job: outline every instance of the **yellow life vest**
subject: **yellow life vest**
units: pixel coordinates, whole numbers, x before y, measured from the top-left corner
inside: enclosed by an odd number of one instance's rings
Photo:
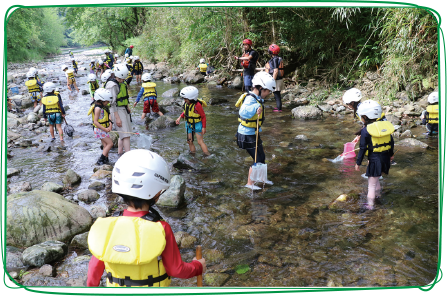
[[[72,69],[68,69],[66,72],[68,76],[68,79],[73,83],[75,80],[74,74],[74,70]]]
[[[437,124],[439,123],[438,114],[439,116],[439,111],[438,104],[436,105],[428,105],[426,111],[427,111],[426,118],[427,123],[432,124]]]
[[[120,216],[118,217],[98,218],[92,226],[88,236],[88,244],[90,252],[97,258],[104,262],[107,275],[107,287],[134,286],[166,287],[170,285],[171,281],[163,265],[162,260],[158,260],[166,246],[165,231],[162,225],[159,221],[151,221],[145,216],[141,218],[135,217]]]
[[[203,64],[199,64],[199,68],[200,72],[206,72],[207,68],[207,64],[201,63]]]
[[[102,106],[96,104],[92,104],[92,105],[89,110],[87,115],[92,115],[92,124],[95,128],[99,128],[94,124],[94,119],[95,113],[94,111],[96,107],[97,107],[101,108],[104,112],[104,115],[102,119],[98,118],[98,123],[102,125],[103,127],[108,128],[110,124],[109,119],[109,109]]]
[[[373,148],[369,148],[370,151],[377,152],[382,152],[391,149],[391,140],[392,142],[391,134],[395,131],[394,126],[390,122],[386,121],[379,121],[366,125],[367,132],[371,135]]]
[[[125,83],[119,83],[118,82],[120,91],[117,95],[117,99],[116,102],[117,106],[124,106],[128,105],[128,98],[129,98],[127,86]]]
[[[95,70],[96,66],[96,64],[95,63],[91,63],[90,65],[90,69],[93,70]]]
[[[75,61],[73,62],[72,63],[74,68],[77,69],[78,67],[78,65],[76,61]]]
[[[254,116],[249,119],[244,119],[239,116],[238,120],[243,126],[251,128],[256,128],[257,126],[257,122],[258,116],[256,113]],[[253,97],[257,100],[258,104],[262,107],[262,114],[260,118],[259,119],[259,126],[261,126],[262,125],[265,118],[265,112],[264,105],[255,97],[251,95]],[[248,94],[249,93],[243,93],[237,101],[235,105],[237,107],[241,108],[242,105],[244,101]]]
[[[157,97],[157,94],[155,89],[156,85],[155,83],[151,82],[145,82],[141,84],[144,89],[144,92],[142,97],[144,98],[151,97]]]
[[[38,92],[42,91],[41,90],[40,87],[37,83],[37,80],[35,79],[31,79],[25,82],[26,87],[27,86],[29,93]]]
[[[99,87],[99,84],[97,80],[93,81],[95,82],[89,81],[87,82],[90,84],[90,88],[93,94]]]
[[[190,104],[188,105],[185,101],[183,109],[183,111],[187,122],[191,124],[199,123],[201,120],[201,116],[197,113],[195,113],[194,108],[196,104]],[[197,101],[200,102],[205,108],[207,105],[207,103],[202,99],[198,98]]]
[[[46,109],[46,114],[57,113],[61,113],[61,110],[59,106],[59,98],[58,96],[53,94],[51,94],[44,96],[42,99],[42,104],[44,104]]]
[[[143,70],[143,66],[141,62],[135,62],[133,67],[135,71],[141,71]]]

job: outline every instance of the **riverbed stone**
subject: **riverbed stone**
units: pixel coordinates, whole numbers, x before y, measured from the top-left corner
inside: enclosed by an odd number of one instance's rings
[[[32,246],[24,250],[22,255],[24,264],[32,266],[40,267],[44,265],[60,259],[64,257],[68,249],[66,244],[62,242],[58,241],[45,241],[45,242],[38,244]]]
[[[215,287],[220,287],[224,285],[228,280],[231,276],[229,274],[223,273],[206,273],[204,276],[204,281],[208,286]]]
[[[193,70],[184,75],[184,79],[185,83],[190,84],[195,84],[199,83],[204,82],[204,75],[203,75],[198,71],[200,70]]]
[[[32,190],[32,187],[30,183],[28,182],[18,182],[9,185],[9,193],[12,194],[20,192],[28,192]]]
[[[188,234],[184,236],[183,236],[181,240],[180,246],[178,247],[183,248],[193,248],[195,243],[197,240],[197,238]]]
[[[63,184],[66,186],[72,186],[80,183],[81,181],[81,176],[80,176],[75,172],[71,169],[68,169],[63,178]]]
[[[172,207],[176,208],[180,206],[184,201],[184,195],[186,187],[186,184],[184,179],[179,175],[176,175],[171,178],[170,186],[167,191],[162,194],[159,199],[157,203],[157,205],[168,207]]]
[[[53,182],[46,182],[42,185],[41,189],[42,191],[46,191],[59,193],[62,192],[63,188],[63,186]]]
[[[393,125],[400,125],[400,118],[393,114],[386,114],[386,120],[390,122]]]
[[[224,258],[224,254],[223,252],[216,249],[205,249],[203,252],[203,257],[208,261],[206,262],[210,265],[215,264],[219,264]]]
[[[148,130],[157,130],[172,127],[176,126],[175,119],[172,118],[166,115],[161,115],[163,116],[158,117],[155,121],[151,122],[148,127]]]
[[[170,97],[168,98],[162,99],[159,103],[158,101],[159,106],[163,107],[172,106],[179,106],[179,107],[183,105],[184,101],[183,99],[176,97]]]
[[[200,170],[204,168],[205,164],[194,156],[193,156],[189,153],[183,153],[179,155],[179,156],[176,163],[173,166],[180,169],[189,169]]]
[[[20,123],[18,119],[14,118],[7,118],[7,127],[10,128],[16,128]]]
[[[112,175],[112,171],[101,170],[97,170],[90,178],[90,180],[100,180],[105,178],[113,176]]]
[[[23,140],[18,140],[20,141],[16,142],[16,146],[17,145],[21,147],[28,147],[32,146],[32,141],[28,139],[21,139]]]
[[[330,112],[332,110],[332,106],[328,104],[324,104],[322,105],[318,105],[316,106],[324,112]]]
[[[61,265],[57,269],[57,273],[62,277],[58,278],[62,280],[69,286],[80,287],[85,287],[87,279],[89,262],[92,256],[86,255],[75,257],[68,257],[66,261]]]
[[[407,130],[402,133],[400,135],[401,138],[412,138],[412,132],[409,130]]]
[[[428,148],[428,144],[425,143],[414,138],[405,138],[395,143],[395,145],[400,146],[410,147],[419,148],[425,149]]]
[[[48,264],[44,264],[39,270],[39,274],[43,275],[41,276],[54,277],[55,275],[55,269],[52,265]]]
[[[300,106],[295,108],[291,111],[295,119],[314,119],[321,118],[322,116],[322,110],[314,106]]]
[[[23,263],[22,256],[22,252],[20,249],[13,247],[8,246],[6,250],[6,269],[8,272],[17,271],[15,272],[20,272],[20,270],[27,270],[27,266]]]
[[[27,121],[33,123],[35,123],[39,121],[39,117],[36,113],[32,112],[30,112],[27,117]]]
[[[179,88],[173,88],[171,89],[170,89],[166,91],[162,94],[162,97],[175,97],[179,96],[180,91]]]
[[[95,205],[90,208],[89,212],[94,220],[100,217],[106,217],[107,213],[107,208],[103,207],[99,205]]]
[[[109,135],[113,143],[113,148],[118,148],[118,144],[119,136],[117,132],[109,132]]]
[[[77,234],[84,232],[89,229],[92,223],[92,219],[87,210],[80,206],[70,202],[62,196],[56,193],[38,190],[34,190],[30,192],[24,192],[13,194],[8,196],[7,207],[7,244],[13,246],[21,246],[28,247],[43,241],[52,240],[65,241]]]
[[[111,165],[106,164],[99,166],[95,166],[93,170],[93,172],[95,172],[99,170],[112,171],[113,171],[113,166]]]
[[[85,232],[75,236],[72,240],[70,244],[70,247],[75,247],[88,249],[88,244],[87,240],[89,232]]]
[[[63,280],[59,278],[49,277],[44,276],[37,274],[36,275],[32,275],[28,276],[28,275],[22,279],[23,283],[24,286],[29,287],[37,286],[40,287],[44,286],[53,287],[65,287],[69,285]]]
[[[230,85],[229,84],[229,88],[240,89],[243,87],[243,81],[241,77],[242,76],[236,76],[232,81]]]
[[[230,102],[227,99],[223,98],[210,98],[208,102],[209,105],[216,105],[225,103]]]
[[[295,140],[306,141],[308,141],[308,137],[305,135],[297,135],[295,138]]]
[[[79,198],[77,199],[86,203],[90,203],[96,201],[100,196],[97,191],[90,189],[86,190],[84,190],[79,193],[78,193],[77,197]]]
[[[92,183],[88,186],[88,189],[99,191],[104,189],[105,188],[105,184],[101,182],[97,181],[96,181]]]
[[[11,168],[7,168],[7,178],[17,175],[22,171],[19,169]]]
[[[282,267],[282,262],[280,258],[273,252],[267,252],[259,257],[258,262],[267,264],[278,267]]]

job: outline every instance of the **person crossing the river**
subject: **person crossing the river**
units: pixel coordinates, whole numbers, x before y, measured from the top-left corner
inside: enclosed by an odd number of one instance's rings
[[[95,74],[96,66],[96,62],[95,64],[96,60],[95,59],[91,59],[90,63],[89,67],[90,65],[90,74]]]
[[[111,71],[113,70],[107,69],[101,76],[101,80],[102,84],[101,87],[104,88],[105,88],[106,85],[108,80],[111,76],[113,72]]]
[[[368,176],[368,191],[366,209],[374,209],[374,200],[381,195],[381,186],[379,180],[382,174],[388,174],[394,154],[394,141],[392,135],[395,129],[393,125],[388,121],[378,121],[382,114],[382,108],[378,103],[372,100],[366,100],[358,106],[357,112],[365,126],[361,131],[358,156],[356,161],[355,170],[358,171],[365,155],[369,158],[365,176]]]
[[[137,83],[141,83],[141,76],[143,72],[144,68],[142,63],[140,60],[139,56],[135,56],[134,59],[135,61],[133,65],[133,69],[134,73],[136,76],[136,81]]]
[[[29,89],[28,90],[31,100],[34,104],[34,108],[36,108],[38,103],[42,105],[41,101],[43,89],[42,90],[43,85],[37,77],[36,79],[36,70],[31,69],[27,72],[26,77],[29,79],[25,82],[25,86]]]
[[[143,112],[141,118],[143,120],[145,119],[146,115],[151,113],[151,107],[153,112],[157,113],[160,117],[164,114],[159,110],[159,107],[157,101],[157,97],[156,84],[150,80],[152,80],[150,73],[146,73],[142,75],[143,84],[142,82],[142,87],[139,92],[136,100],[134,104],[134,108],[142,97],[144,102]]]
[[[77,76],[78,70],[78,63],[74,60],[76,59],[72,59],[72,63],[75,76],[76,74]]]
[[[96,90],[100,87],[97,79],[96,78],[95,74],[92,74],[92,73],[88,75],[88,82],[87,82],[89,86],[89,91],[91,96],[92,102],[94,99],[94,94]]]
[[[106,56],[104,60],[102,61],[107,64],[110,69],[112,68],[114,62],[114,58],[109,49],[106,49],[104,52],[105,56]]]
[[[125,152],[130,151],[130,136],[132,132],[131,113],[129,106],[128,107],[129,101],[128,89],[125,80],[128,74],[128,68],[122,64],[117,64],[114,71],[107,80],[105,88],[111,92],[113,98],[110,104],[111,119],[119,133],[118,148],[118,154],[121,155]]]
[[[70,49],[68,53],[71,59],[74,59],[74,55],[72,51]]]
[[[273,109],[273,112],[282,112],[281,92],[284,88],[283,77],[284,72],[283,67],[283,62],[282,58],[278,56],[280,52],[280,47],[275,44],[271,44],[268,49],[268,52],[271,56],[271,58],[266,65],[265,71],[271,75],[274,79],[276,83],[276,87],[273,93],[275,98],[277,107]]]
[[[111,217],[98,218],[90,229],[87,241],[89,249],[92,255],[88,267],[86,286],[99,286],[105,269],[107,287],[169,287],[172,277],[187,279],[203,274],[206,270],[206,262],[204,258],[198,260],[194,257],[189,263],[182,260],[173,232],[170,226],[153,207],[159,199],[160,195],[170,187],[170,171],[167,163],[161,156],[148,150],[138,149],[126,153],[116,162],[112,174],[112,192],[121,196],[128,206],[126,210],[114,213]]]
[[[133,78],[133,71],[134,71],[133,67],[132,60],[131,58],[127,58],[126,61],[126,65],[129,71],[126,80],[127,85],[129,86]]]
[[[187,86],[180,91],[180,95],[185,101],[182,114],[176,120],[176,124],[179,125],[181,118],[186,118],[185,126],[187,133],[187,141],[189,145],[190,152],[193,154],[197,151],[194,144],[194,134],[196,133],[197,137],[197,141],[201,148],[205,156],[209,156],[210,154],[206,145],[203,139],[206,132],[206,117],[202,106],[207,106],[206,102],[202,99],[198,99],[198,88],[191,86]]]
[[[235,59],[243,61],[240,63],[243,67],[243,77],[245,89],[246,92],[250,92],[252,88],[252,80],[255,74],[255,70],[257,61],[259,56],[257,51],[255,51],[252,47],[253,42],[249,39],[245,39],[243,42],[243,47],[244,49],[242,58],[235,56]]]
[[[428,105],[426,109],[422,113],[420,117],[422,121],[422,125],[425,125],[427,132],[426,134],[429,136],[434,135],[438,133],[439,115],[438,94],[437,90],[436,92],[432,92],[428,97],[427,102],[428,100]]]
[[[67,81],[67,86],[71,92],[73,87],[76,88],[77,92],[79,92],[79,90],[77,86],[76,81],[74,74],[74,70],[73,69],[69,69],[68,66],[64,65],[61,68],[63,72],[65,72],[66,77]]]
[[[97,75],[99,71],[100,73],[100,78],[104,72],[105,71],[110,68],[109,67],[108,64],[103,62],[100,58],[97,63],[97,71],[96,73]]]
[[[118,54],[114,54],[114,64],[119,64],[118,60],[119,56]]]
[[[207,72],[208,64],[205,63],[205,59],[203,58],[200,59],[200,64],[198,65],[196,69],[199,69],[200,73],[204,75],[205,77],[207,74]]]
[[[59,134],[60,141],[63,141],[63,131],[61,126],[62,118],[65,118],[65,112],[62,100],[60,93],[56,94],[56,85],[52,82],[46,82],[43,86],[43,90],[45,94],[42,98],[43,108],[43,117],[45,120],[45,122],[49,121],[49,127],[51,138],[51,142],[55,141],[54,130],[55,125],[57,129]]]
[[[257,150],[257,155],[256,157],[257,163],[265,164],[265,154],[263,149],[262,140],[258,134],[258,148],[257,145],[257,136],[256,129],[258,120],[259,132],[261,132],[261,126],[265,120],[265,112],[264,101],[271,93],[275,91],[276,83],[272,76],[265,72],[260,72],[254,75],[252,82],[252,90],[248,93],[244,93],[234,106],[239,107],[239,123],[238,130],[236,134],[237,143],[238,147],[247,151],[255,162],[255,153]],[[260,190],[261,188],[255,185],[253,181],[250,178],[252,171],[252,165],[249,170],[246,187],[255,190]],[[267,181],[266,184],[274,184],[270,181]]]

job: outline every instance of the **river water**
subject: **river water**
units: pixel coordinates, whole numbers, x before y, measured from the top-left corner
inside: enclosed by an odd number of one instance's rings
[[[206,169],[200,171],[173,169],[173,174],[180,174],[187,182],[186,205],[180,209],[159,209],[175,232],[184,231],[197,238],[207,260],[207,273],[221,273],[221,285],[234,287],[241,286],[422,286],[431,282],[437,273],[438,249],[438,138],[423,138],[423,127],[414,128],[412,132],[433,148],[424,151],[401,148],[395,157],[397,165],[391,167],[390,174],[381,181],[383,192],[374,211],[365,211],[362,204],[366,202],[367,180],[360,176],[365,172],[365,163],[360,172],[354,170],[354,158],[337,163],[327,161],[342,153],[344,143],[351,141],[359,126],[351,116],[329,116],[321,120],[295,120],[286,108],[283,113],[273,113],[269,107],[275,107],[275,100],[270,98],[261,136],[267,159],[268,177],[274,184],[254,193],[250,189],[244,188],[250,163],[247,153],[237,147],[234,138],[238,124],[235,103],[240,93],[232,89],[198,85],[200,96],[228,99],[228,103],[206,107],[207,131],[204,140],[214,157],[204,158],[197,143],[197,158],[206,164]],[[83,178],[73,194],[88,187],[95,163],[101,153],[99,140],[94,139],[87,112],[90,105],[90,95],[70,97],[63,86],[62,99],[71,108],[67,113],[67,120],[76,130],[73,138],[65,137],[65,146],[61,147],[57,139],[50,153],[38,152],[35,147],[12,149],[14,157],[8,160],[8,167],[24,169],[20,175],[10,178],[11,182],[29,181],[36,190],[46,181],[60,182],[67,169],[71,168]],[[142,101],[132,113],[135,132],[151,135],[157,140],[152,149],[163,156],[169,162],[175,161],[180,154],[188,151],[184,125],[157,131],[147,131],[145,124],[140,118],[143,106]],[[60,56],[39,65],[56,71],[51,77],[65,81],[65,77],[59,68],[62,62],[68,63],[68,56]],[[330,210],[328,206],[341,194],[350,194],[356,200],[345,210]],[[163,92],[174,87],[183,88],[184,84],[177,85],[156,81],[159,100]],[[87,71],[80,71],[77,80],[79,89],[86,89]],[[29,132],[29,139],[49,143],[50,136]],[[193,286],[194,280],[173,279],[172,286]],[[134,80],[129,88],[132,104],[140,88]],[[190,261],[194,256],[194,249],[181,249],[183,260]],[[108,188],[95,204],[107,203]],[[293,140],[299,134],[307,135],[308,141]],[[246,273],[237,274],[237,267],[250,267]],[[111,162],[118,159],[115,148],[110,155]],[[131,136],[132,148],[136,147],[137,137]],[[174,119],[180,115],[167,112]],[[87,209],[92,206],[79,203]]]

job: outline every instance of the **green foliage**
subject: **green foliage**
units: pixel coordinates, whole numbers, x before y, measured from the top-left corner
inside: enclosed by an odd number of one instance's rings
[[[7,57],[9,62],[29,60],[41,60],[45,55],[58,53],[60,46],[65,45],[64,35],[63,33],[65,29],[59,16],[55,8],[43,8],[39,9],[21,8],[14,11],[11,15],[7,23]]]
[[[243,274],[251,270],[250,266],[246,264],[240,264],[242,265],[237,265],[235,269],[235,272],[238,274]]]

